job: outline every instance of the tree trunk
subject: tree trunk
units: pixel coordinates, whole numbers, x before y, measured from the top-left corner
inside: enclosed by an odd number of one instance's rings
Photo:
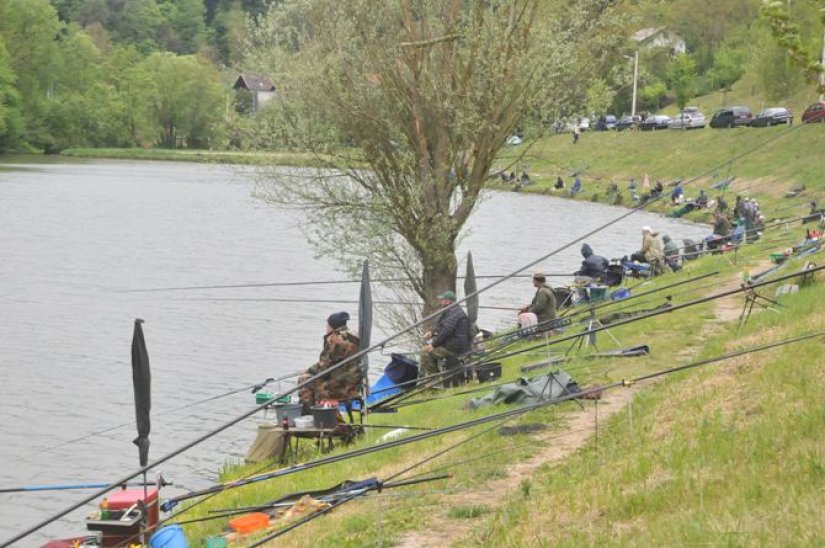
[[[423,317],[428,316],[441,307],[437,301],[436,296],[448,290],[456,291],[457,262],[455,258],[454,251],[450,253],[441,253],[440,256],[447,256],[450,258],[446,261],[432,261],[425,257],[422,260],[423,265],[422,276],[424,295]],[[423,327],[429,331],[435,324],[435,319]]]

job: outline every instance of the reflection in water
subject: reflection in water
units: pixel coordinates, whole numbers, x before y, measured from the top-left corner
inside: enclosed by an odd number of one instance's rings
[[[255,400],[247,390],[209,403],[172,412],[168,410],[301,369],[318,358],[325,317],[334,310],[357,306],[301,302],[253,301],[262,298],[329,300],[358,300],[358,284],[129,293],[128,289],[343,278],[328,259],[316,258],[296,226],[296,213],[272,208],[252,198],[248,171],[220,166],[120,161],[69,162],[62,160],[43,164],[5,165],[0,173],[0,342],[0,364],[5,380],[0,389],[0,451],[0,487],[37,484],[111,481],[138,467],[130,370],[130,349],[133,318],[143,318],[153,377],[153,413],[150,462],[249,409]],[[511,193],[489,193],[473,217],[461,248],[461,258],[471,248],[478,276],[509,273],[625,211],[607,206]],[[177,488],[198,488],[210,483],[226,458],[240,458],[253,438],[258,416],[162,466]],[[83,492],[63,491],[7,496],[0,502],[0,541],[83,497]],[[705,228],[641,213],[587,240],[596,252],[611,257],[631,252],[640,245],[639,227],[648,224],[679,237],[697,237],[706,232]],[[533,296],[529,278],[506,281],[481,295],[481,305],[517,308]],[[581,262],[577,244],[533,268],[553,272],[573,272]],[[82,513],[75,512],[34,538],[42,539],[80,531]],[[479,324],[488,330],[512,323],[514,312],[481,309]],[[375,355],[371,364],[379,368],[388,358]],[[100,435],[69,443],[90,433],[103,431]],[[481,277],[480,288],[494,280]]]

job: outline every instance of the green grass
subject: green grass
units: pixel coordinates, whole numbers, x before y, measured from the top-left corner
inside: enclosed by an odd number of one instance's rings
[[[580,173],[585,191],[576,195],[575,199],[608,201],[607,188],[612,181],[618,185],[622,195],[622,205],[633,205],[628,188],[630,178],[636,179],[639,194],[644,192],[641,186],[644,175],[648,175],[652,184],[661,179],[667,195],[672,189],[666,185],[673,180],[694,181],[686,190],[687,197],[694,197],[704,188],[712,199],[721,193],[708,188],[712,183],[728,177],[737,177],[726,192],[726,198],[732,206],[735,195],[756,197],[767,215],[792,216],[802,213],[810,200],[822,201],[825,197],[825,164],[818,160],[825,137],[825,124],[797,125],[791,127],[716,129],[700,129],[687,131],[667,130],[644,132],[590,132],[583,134],[578,144],[574,145],[569,135],[557,135],[537,142],[529,148],[525,145],[507,149],[496,168],[510,170],[526,169],[536,183],[523,189],[528,192],[556,194],[552,187],[558,176],[564,178],[569,189],[574,173]],[[668,198],[649,208],[655,211],[668,212],[672,207]],[[785,194],[798,185],[804,185],[806,190],[794,198],[784,198]],[[690,213],[688,218],[707,220],[707,212]],[[570,198],[569,192],[561,191],[559,195]]]
[[[820,443],[825,431],[825,370],[819,367],[823,340],[814,340],[735,359],[700,370],[677,375],[639,393],[634,402],[632,427],[625,413],[600,433],[598,455],[592,445],[536,477],[530,501],[513,495],[472,539],[472,543],[520,546],[539,536],[548,545],[576,546],[586,544],[656,546],[712,545],[821,545],[825,540],[821,525],[825,517],[820,502],[825,481],[825,454]],[[738,339],[732,328],[705,342],[701,357],[812,331],[825,326],[825,314],[820,310],[825,288],[816,285],[786,299],[782,315],[765,312],[754,316]]]
[[[549,546],[589,544],[784,543],[796,537],[809,544],[818,542],[816,522],[824,517],[814,504],[825,462],[815,442],[825,430],[823,375],[814,368],[822,343],[808,343],[670,377],[655,385],[639,387],[631,421],[626,411],[600,425],[598,451],[592,441],[556,465],[541,465],[529,479],[516,481],[509,493],[489,492],[480,505],[477,497],[446,506],[443,498],[469,490],[477,493],[509,477],[508,467],[536,455],[567,429],[567,416],[579,409],[573,402],[538,410],[510,424],[546,423],[545,438],[527,434],[499,437],[496,427],[410,473],[452,471],[453,478],[361,498],[279,539],[283,545],[346,546],[382,546],[396,544],[407,531],[430,529],[435,518],[457,523],[473,521],[475,532],[465,541],[472,545],[535,545],[537,537]],[[624,345],[650,344],[652,355],[635,359],[574,360],[562,366],[583,386],[633,377],[730,350],[787,336],[825,323],[817,305],[825,294],[820,287],[787,298],[788,310],[782,316],[768,312],[756,313],[742,333],[715,321],[712,302],[610,330]],[[207,509],[253,505],[295,491],[326,487],[347,479],[382,478],[489,427],[485,425],[223,493],[184,515],[188,518],[207,515]],[[761,268],[778,238],[796,235],[798,228],[772,230],[761,242],[747,246],[732,265],[730,256],[710,256],[688,264],[685,271],[645,282],[635,292],[720,269],[721,276],[638,299],[633,308],[658,306],[671,293],[674,304],[719,291],[745,268]],[[397,414],[369,416],[369,423],[439,427],[502,411],[502,407],[466,410],[463,404],[473,393],[402,408]],[[542,359],[547,353],[542,348],[504,361],[503,380],[520,377],[519,366]],[[186,526],[191,541],[219,533],[226,519]],[[250,473],[252,467],[229,467],[223,477],[228,480]],[[373,445],[383,433],[372,429],[357,445]],[[787,352],[794,352],[793,365],[809,364],[789,375]],[[787,487],[799,498],[792,505],[781,497]],[[608,336],[600,334],[600,350],[613,347]],[[806,514],[786,521],[793,505]],[[784,477],[790,472],[801,475],[798,480]],[[570,343],[561,343],[556,350],[565,350]]]

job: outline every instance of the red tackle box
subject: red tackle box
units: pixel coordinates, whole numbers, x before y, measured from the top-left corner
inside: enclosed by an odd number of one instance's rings
[[[87,529],[102,532],[102,546],[109,547],[141,542],[139,536],[143,526],[147,540],[156,527],[159,519],[158,488],[148,489],[144,500],[144,488],[124,489],[111,492],[107,498],[110,515],[109,519],[87,519]],[[144,501],[146,519],[134,512],[127,516],[123,515],[139,501]]]

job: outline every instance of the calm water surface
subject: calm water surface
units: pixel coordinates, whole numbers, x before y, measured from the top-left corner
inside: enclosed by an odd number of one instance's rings
[[[160,457],[250,409],[255,401],[248,391],[178,411],[169,410],[305,367],[317,359],[325,318],[331,312],[354,305],[213,299],[358,299],[358,284],[161,292],[128,292],[135,289],[343,278],[330,260],[316,257],[297,227],[300,213],[273,208],[252,197],[251,171],[223,166],[120,161],[6,160],[0,166],[0,416],[0,487],[111,481],[138,467],[130,368],[130,348],[134,317],[143,318],[153,377],[153,413],[150,460]],[[625,211],[608,206],[512,193],[489,193],[472,218],[461,252],[472,249],[477,276],[509,273]],[[218,468],[228,459],[242,458],[262,417],[250,419],[163,465],[164,475],[176,483],[175,489],[204,487],[215,481]],[[0,500],[0,541],[83,498],[83,490],[4,495]],[[640,213],[587,240],[596,251],[609,257],[630,253],[640,245],[639,226],[649,224],[676,237],[700,237],[707,228]],[[503,283],[481,295],[481,306],[518,307],[532,298],[530,280],[518,279]],[[83,532],[84,508],[28,538],[22,545],[36,545],[47,539]],[[578,244],[537,267],[549,272],[575,271],[581,260]],[[513,313],[486,309],[480,312],[480,327],[494,329],[512,322]],[[375,355],[371,363],[379,368],[388,359]]]

